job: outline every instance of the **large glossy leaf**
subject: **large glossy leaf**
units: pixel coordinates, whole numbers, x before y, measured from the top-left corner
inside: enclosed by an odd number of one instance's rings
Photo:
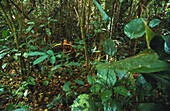
[[[33,65],[39,64],[40,63],[49,57],[47,56],[49,55],[44,55],[36,59],[33,63]]]
[[[152,28],[159,25],[161,21],[159,20],[161,19],[154,18],[156,19],[151,20],[149,24],[150,27]]]
[[[161,71],[170,70],[170,64],[160,60],[158,60],[154,62],[147,65],[147,67],[142,67],[132,70],[131,71],[131,72],[142,73],[150,73],[157,72]]]
[[[115,62],[104,64],[106,63],[101,63],[97,65],[97,69],[111,69],[115,70],[114,69],[126,71],[135,72],[148,73],[152,72],[156,72],[165,70],[169,70],[170,65],[162,61],[158,60],[158,55],[151,50],[146,50],[141,53],[135,56],[128,58],[126,58],[126,59]]]
[[[127,71],[139,68],[145,66],[146,66],[154,61],[156,61],[158,58],[158,56],[155,52],[154,54],[151,50],[147,50],[135,56],[128,58],[126,58],[126,59],[115,62],[105,64],[101,64],[97,65],[97,68],[103,69],[101,68],[108,69],[106,68],[121,70],[125,70]]]
[[[133,39],[141,37],[145,34],[145,26],[143,20],[145,19],[141,18],[136,18],[138,19],[134,19],[127,24],[126,24],[124,28],[124,32],[129,38]]]
[[[116,45],[115,44],[112,39],[108,38],[110,39],[106,39],[103,44],[104,52],[110,56],[113,56],[117,51]]]

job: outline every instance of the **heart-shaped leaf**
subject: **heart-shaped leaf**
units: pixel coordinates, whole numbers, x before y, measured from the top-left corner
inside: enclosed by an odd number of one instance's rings
[[[142,37],[145,33],[145,26],[143,20],[145,19],[141,18],[136,18],[138,19],[134,19],[127,24],[126,24],[124,28],[124,32],[129,38],[133,39]]]

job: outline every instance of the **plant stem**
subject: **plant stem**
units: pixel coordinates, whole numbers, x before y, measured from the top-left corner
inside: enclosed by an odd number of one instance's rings
[[[85,54],[85,64],[88,68],[88,53],[86,41],[85,36],[86,35],[85,28],[85,7],[86,3],[84,0],[83,2],[82,6],[83,4],[82,9],[82,14],[80,19],[80,23],[81,35],[83,41]]]

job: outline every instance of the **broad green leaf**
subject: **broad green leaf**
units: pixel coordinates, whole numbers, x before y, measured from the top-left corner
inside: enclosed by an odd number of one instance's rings
[[[116,45],[115,44],[112,39],[108,38],[110,39],[106,39],[103,44],[104,52],[110,56],[113,56],[117,51]]]
[[[63,91],[67,92],[70,91],[71,91],[70,86],[71,82],[70,81],[66,81],[68,82],[65,82],[64,86],[62,87]]]
[[[84,82],[81,80],[77,80],[79,79],[73,81],[77,83],[80,85],[84,85]]]
[[[144,68],[151,68],[151,65],[158,60],[159,56],[158,58],[158,55],[151,50],[144,50],[144,51],[135,56],[128,58],[126,58],[126,59],[114,62],[105,64],[106,63],[101,63],[97,65],[97,69],[110,69],[114,70],[114,69],[118,70],[129,71],[135,72],[133,70]],[[168,67],[167,65],[166,67]],[[153,70],[152,72],[154,72]],[[147,70],[146,71],[147,73]]]
[[[50,63],[54,65],[56,61],[56,57],[54,56],[53,55],[50,59]]]
[[[129,91],[128,93],[128,90],[123,86],[118,86],[113,88],[115,93],[118,94],[122,95],[126,97],[126,96],[130,96],[131,95]]]
[[[116,75],[114,71],[115,70],[107,69],[108,68],[104,69],[97,68],[97,75],[100,79],[97,80],[98,82],[102,84],[106,84],[110,86],[114,86],[114,85],[116,82]]]
[[[162,20],[156,18],[152,20],[151,20],[149,24],[150,27],[152,28],[159,25],[161,21]]]
[[[47,53],[48,54],[51,56],[54,56],[54,52],[52,50],[48,50]]]
[[[100,95],[102,102],[103,103],[107,101],[111,98],[112,94],[112,91],[110,90],[104,90],[104,91],[100,93]]]
[[[133,39],[141,37],[145,34],[145,25],[143,21],[145,19],[141,18],[136,18],[138,19],[134,19],[127,24],[126,24],[124,28],[124,32],[126,35],[127,36],[131,39]]]
[[[91,85],[93,85],[94,84],[96,80],[94,76],[89,76],[88,74],[87,79],[88,83]]]
[[[94,94],[99,93],[100,89],[101,91],[102,85],[98,84],[95,84],[91,86],[90,91]]]
[[[170,70],[170,64],[160,60],[158,60],[154,62],[149,64],[145,67],[141,67],[133,70],[131,70],[131,72],[142,73],[150,73],[163,71],[168,70]]]
[[[36,59],[33,63],[33,65],[39,64],[40,63],[49,57],[47,56],[49,55],[44,55]]]
[[[51,36],[51,32],[49,28],[46,28],[46,34],[49,36]]]

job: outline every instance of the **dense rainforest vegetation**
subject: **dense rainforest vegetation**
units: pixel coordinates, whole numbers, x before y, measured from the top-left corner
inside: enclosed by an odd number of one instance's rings
[[[170,111],[170,56],[164,50],[164,42],[170,38],[170,1],[166,0],[0,0],[0,110],[5,111]]]

